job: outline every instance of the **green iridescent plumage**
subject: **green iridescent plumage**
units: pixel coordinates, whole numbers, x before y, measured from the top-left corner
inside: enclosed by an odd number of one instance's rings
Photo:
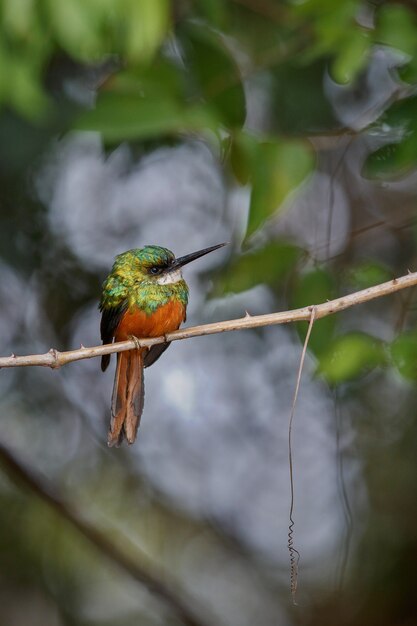
[[[160,284],[158,274],[154,275],[150,272],[152,268],[168,268],[175,260],[174,254],[168,249],[158,246],[146,246],[142,248],[133,249],[117,256],[113,266],[111,272],[104,282],[100,304],[101,311],[123,307],[124,310],[138,308],[150,315],[155,312],[157,308],[165,304],[169,301],[176,300],[186,307],[188,302],[188,287],[184,280],[167,284]]]
[[[100,328],[101,336],[103,343],[112,343],[117,328],[126,311],[134,312],[138,309],[150,317],[160,307],[170,302],[178,302],[183,305],[185,311],[188,301],[188,288],[177,269],[176,282],[167,282],[163,280],[163,275],[170,274],[170,269],[174,269],[175,255],[169,250],[159,246],[150,245],[140,248],[129,250],[117,256],[110,273],[104,282],[99,308],[102,313]],[[168,346],[168,344],[162,344],[150,348],[145,359],[145,367],[151,366]],[[103,355],[101,362],[102,371],[106,369],[110,361],[110,355]]]

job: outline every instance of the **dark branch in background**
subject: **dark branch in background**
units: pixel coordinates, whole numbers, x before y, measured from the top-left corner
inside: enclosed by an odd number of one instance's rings
[[[154,567],[144,567],[109,541],[106,536],[86,521],[61,498],[55,493],[53,489],[42,480],[34,475],[24,464],[0,442],[0,464],[10,478],[17,486],[26,488],[35,494],[56,512],[104,555],[165,604],[185,626],[210,626],[201,616],[207,614],[206,609],[197,612],[191,605],[190,601],[183,598],[178,591],[174,591],[171,587],[162,582],[165,575],[156,571]],[[142,559],[148,559],[144,554]],[[211,624],[217,623],[211,620]],[[139,555],[139,550],[135,550]]]
[[[377,298],[417,285],[417,272],[411,272],[407,275],[318,305],[313,305],[294,310],[263,315],[252,316],[247,313],[245,317],[234,320],[230,320],[181,329],[157,338],[139,339],[139,341],[130,340],[106,345],[87,348],[83,347],[72,351],[60,352],[52,348],[45,354],[36,355],[0,357],[0,368],[28,366],[44,366],[56,368],[71,362],[134,349],[138,347],[148,347],[162,343],[225,332],[280,324],[301,321],[310,321],[312,308],[314,307],[316,320]]]

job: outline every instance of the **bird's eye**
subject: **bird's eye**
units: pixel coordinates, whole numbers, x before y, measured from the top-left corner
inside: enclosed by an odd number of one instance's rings
[[[154,275],[155,275],[160,273],[160,269],[159,268],[154,266],[150,268],[150,273]]]

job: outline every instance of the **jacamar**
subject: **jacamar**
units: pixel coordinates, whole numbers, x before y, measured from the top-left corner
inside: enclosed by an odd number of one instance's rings
[[[168,249],[155,245],[129,250],[117,256],[111,271],[103,284],[102,294],[99,308],[102,314],[100,328],[103,344],[130,339],[158,337],[177,329],[186,318],[186,310],[188,302],[188,287],[182,276],[181,267],[227,244],[223,243],[178,258]],[[135,441],[144,404],[144,368],[152,365],[167,348],[169,342],[123,352],[117,354],[117,364],[112,397],[110,429],[108,435],[108,446],[119,445],[125,437],[129,444]],[[103,355],[100,368],[105,371],[110,361],[110,355]]]

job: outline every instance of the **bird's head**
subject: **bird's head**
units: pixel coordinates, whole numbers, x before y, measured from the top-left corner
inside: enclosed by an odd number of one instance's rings
[[[178,258],[174,256],[173,252],[166,248],[154,245],[149,245],[137,249],[131,250],[117,257],[118,264],[128,263],[137,276],[137,273],[143,281],[150,282],[162,285],[176,283],[182,279],[182,267],[187,264],[205,255],[228,244],[222,243],[192,253]]]

